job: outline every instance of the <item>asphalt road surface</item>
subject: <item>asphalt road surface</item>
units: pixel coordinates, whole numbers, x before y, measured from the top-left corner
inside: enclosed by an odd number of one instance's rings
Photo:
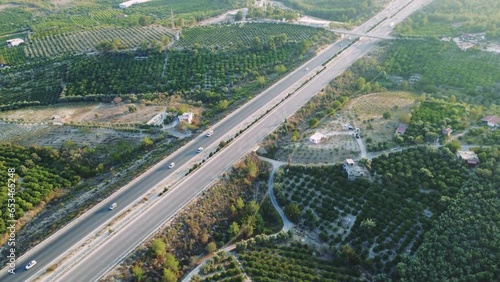
[[[123,228],[113,233],[107,241],[80,260],[57,279],[57,281],[95,281],[124,257],[205,188],[210,183],[266,136],[333,79],[376,45],[376,40],[361,40],[343,52],[336,60],[333,67],[323,72],[280,106],[244,133],[224,150],[205,163],[202,167],[191,174],[173,188],[146,211]],[[202,134],[162,162],[82,216],[72,222],[68,226],[41,243],[16,261],[16,275],[11,275],[5,267],[0,274],[0,281],[28,281],[43,273],[51,263],[88,235],[92,235],[102,225],[111,219],[113,215],[122,211],[130,204],[141,198],[146,192],[161,182],[181,166],[187,163],[195,156],[198,147],[215,148],[218,144],[218,139],[224,137],[226,133],[237,127],[253,114],[263,108],[270,107],[270,102],[281,94],[291,92],[287,89],[309,73],[305,69],[312,71],[341,50],[340,42],[331,46],[316,57],[312,59],[225,119],[213,126],[214,134],[208,138]],[[374,17],[358,28],[357,32],[366,31],[381,20]],[[387,22],[384,27],[371,32],[381,36],[389,34],[391,28]],[[34,258],[39,263],[30,270],[24,270],[24,266]],[[397,16],[401,20],[412,12],[404,11]],[[119,206],[112,211],[107,208],[115,201]],[[168,169],[169,162],[176,162],[176,168]],[[395,1],[392,6],[405,3],[409,1]],[[348,38],[342,41],[345,46],[348,42]]]

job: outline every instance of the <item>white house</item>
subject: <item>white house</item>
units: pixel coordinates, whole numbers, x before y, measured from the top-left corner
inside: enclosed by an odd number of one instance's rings
[[[191,112],[186,112],[179,116],[178,117],[179,122],[183,122],[192,123],[192,121],[194,114]]]
[[[321,140],[326,138],[326,136],[318,132],[317,132],[308,139],[313,143],[317,144],[321,142],[321,141],[323,141]]]
[[[135,4],[146,3],[144,2],[148,2],[151,0],[129,0],[131,1],[127,1],[119,4],[119,8],[127,8]]]
[[[10,47],[18,46],[23,43],[24,43],[24,40],[19,38],[13,38],[15,39],[7,40],[7,44],[9,48]]]

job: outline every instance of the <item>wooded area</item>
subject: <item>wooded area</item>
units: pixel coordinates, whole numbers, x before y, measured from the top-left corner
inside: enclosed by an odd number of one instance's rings
[[[462,32],[471,33],[485,32],[487,38],[491,40],[500,38],[500,24],[498,20],[500,17],[500,2],[496,0],[469,0],[465,1],[459,0],[435,0],[420,11],[403,22],[403,24],[396,26],[396,32],[403,35],[440,37],[447,36],[459,36]]]
[[[91,177],[104,171],[104,164],[100,163],[98,156],[93,148],[87,147],[79,147],[75,144],[71,142],[67,142],[62,148],[58,149],[34,146],[27,148],[11,144],[0,144],[0,169],[3,173],[0,174],[1,185],[0,188],[0,234],[6,233],[6,221],[10,219],[10,210],[7,204],[8,191],[7,172],[9,168],[15,168],[15,176],[16,192],[14,196],[15,202],[15,207],[13,211],[15,221],[18,220],[27,212],[35,208],[43,202],[46,203],[63,189],[69,189],[79,183],[81,179]]]

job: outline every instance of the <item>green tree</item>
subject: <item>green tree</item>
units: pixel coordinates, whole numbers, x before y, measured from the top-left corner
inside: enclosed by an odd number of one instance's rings
[[[217,250],[217,246],[215,242],[211,242],[207,244],[206,249],[208,253],[212,253],[216,251]]]
[[[254,179],[257,177],[258,173],[258,168],[256,164],[252,159],[248,158],[246,162],[246,166],[247,178],[250,180]]]
[[[284,212],[287,217],[292,221],[296,223],[298,222],[301,214],[301,211],[299,207],[296,203],[291,203],[287,205],[286,205],[284,209]]]
[[[366,86],[366,81],[364,77],[362,77],[358,78],[355,82],[355,85],[357,90],[363,90]]]
[[[274,67],[276,73],[281,74],[286,73],[287,69],[285,65],[281,64],[276,66],[275,65],[275,69]]]
[[[176,282],[177,280],[177,276],[171,269],[165,268],[163,270],[163,281],[168,282]]]
[[[460,141],[456,140],[454,140],[450,142],[445,145],[448,149],[454,153],[455,153],[461,149],[461,145]]]
[[[411,115],[407,113],[404,113],[399,115],[399,121],[402,123],[409,124],[411,120]]]
[[[228,232],[230,236],[230,237],[234,237],[238,235],[240,231],[240,227],[239,225],[236,221],[234,222],[230,225],[230,226],[228,230]]]
[[[165,255],[166,249],[166,245],[163,241],[162,239],[156,239],[152,242],[151,247],[151,249],[153,253],[157,257],[162,257]]]
[[[236,201],[236,207],[239,211],[243,210],[243,209],[245,206],[245,204],[242,198],[240,197],[238,197]]]
[[[171,270],[176,274],[180,273],[179,272],[179,262],[172,253],[167,253],[165,259],[164,263],[164,267],[165,267]]]
[[[152,147],[154,143],[152,139],[148,136],[145,136],[141,142],[141,144],[144,148],[148,148]]]
[[[220,101],[219,100],[218,107],[221,110],[225,110],[227,109],[229,105],[229,101],[225,99]]]
[[[122,48],[122,44],[120,40],[120,39],[115,37],[112,41],[111,44],[113,45],[111,46],[113,51],[116,51]]]
[[[243,14],[241,10],[238,10],[238,11],[235,16],[235,21],[241,21],[243,18]]]
[[[310,122],[308,122],[310,127],[314,128],[318,126],[319,124],[319,119],[315,118],[313,118],[308,121]]]
[[[257,78],[257,82],[259,86],[264,86],[266,84],[266,80],[264,76],[258,76]]]
[[[376,225],[376,224],[372,219],[368,218],[367,218],[361,222],[360,227],[364,228],[365,229],[373,229]]]
[[[138,21],[141,26],[146,26],[150,24],[151,24],[151,16],[140,16]]]
[[[387,111],[383,113],[383,118],[386,119],[390,119],[391,117],[391,113]]]
[[[136,281],[141,281],[143,280],[145,276],[144,275],[144,271],[141,266],[140,264],[134,264],[136,265],[132,267],[132,274]]]
[[[252,50],[259,51],[263,49],[262,43],[260,38],[257,36],[255,36],[252,40],[250,46]]]

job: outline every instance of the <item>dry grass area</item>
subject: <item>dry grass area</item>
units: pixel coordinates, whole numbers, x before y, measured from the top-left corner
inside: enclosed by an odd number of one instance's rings
[[[354,119],[353,122],[355,126],[360,128],[362,133],[362,138],[371,138],[373,143],[392,140],[396,128],[399,123],[399,117],[410,113],[412,108],[416,102],[414,96],[406,92],[385,92],[366,95],[349,101],[344,110],[352,115]],[[387,119],[383,118],[383,112],[389,112],[391,117]]]
[[[93,146],[100,144],[105,144],[112,145],[119,141],[124,141],[136,144],[139,144],[146,134],[137,132],[124,132],[111,129],[101,128],[78,128],[62,126],[53,126],[45,124],[27,124],[5,123],[0,123],[0,140],[14,143],[25,146],[29,146],[33,145],[59,147],[65,142],[70,140],[80,145],[85,144],[89,144]]]
[[[354,113],[360,121],[376,118],[382,118],[383,113],[387,111],[392,113],[396,107],[399,110],[406,108],[413,105],[415,99],[409,92],[384,92],[380,93],[375,93],[362,96],[348,102],[346,109]]]
[[[65,124],[73,122],[80,123],[84,122],[107,123],[145,123],[161,111],[165,110],[166,106],[143,106],[135,104],[137,111],[131,113],[128,108],[130,104],[122,103],[117,105],[112,103],[86,104],[78,103],[80,104],[65,104],[43,107],[28,108],[5,112],[0,113],[0,118],[15,121],[21,121],[29,123],[56,122],[60,122]]]
[[[340,162],[347,158],[357,158],[360,153],[359,147],[354,138],[350,135],[336,135],[328,136],[321,144],[315,144],[309,141],[309,136],[314,133],[313,131],[310,135],[304,134],[304,137],[298,142],[294,143],[290,143],[281,147],[274,157],[278,160],[286,162],[290,156],[292,163],[309,164],[332,163]]]

